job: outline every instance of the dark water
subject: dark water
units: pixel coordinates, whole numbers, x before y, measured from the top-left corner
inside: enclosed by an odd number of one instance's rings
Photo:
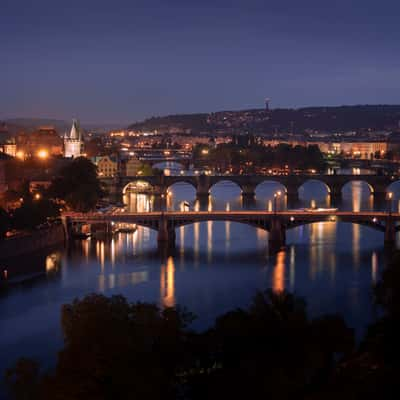
[[[376,314],[371,299],[371,289],[385,265],[382,233],[357,225],[330,222],[313,224],[287,231],[287,249],[273,256],[268,255],[268,234],[253,227],[230,222],[206,222],[178,228],[175,253],[162,259],[158,252],[155,232],[142,228],[131,234],[120,234],[109,240],[80,240],[69,250],[54,250],[24,259],[24,263],[32,263],[32,272],[42,273],[28,282],[18,284],[0,291],[0,373],[20,356],[35,357],[48,367],[54,363],[56,352],[62,342],[60,326],[60,305],[91,292],[125,295],[128,299],[154,302],[161,305],[184,305],[198,316],[193,326],[200,330],[212,324],[216,316],[235,307],[246,307],[257,289],[289,290],[306,299],[310,315],[314,316],[326,313],[341,313],[360,336]],[[255,202],[243,204],[238,187],[227,181],[214,186],[209,200],[204,204],[196,203],[194,189],[186,184],[173,185],[167,200],[168,209],[180,210],[184,201],[188,201],[193,209],[216,209],[231,210],[245,208],[272,209],[273,194],[280,188],[275,183],[265,183],[258,188]],[[344,188],[340,208],[352,210],[386,209],[388,203],[374,204],[366,185],[362,183],[353,183]],[[300,201],[294,206],[331,206],[323,184],[311,182],[302,188]],[[130,210],[149,210],[155,207],[151,199],[143,195],[127,194],[125,198]],[[285,198],[280,198],[278,206],[281,210],[287,206]],[[391,206],[398,211],[397,195]],[[397,186],[393,186],[393,191],[398,194]]]

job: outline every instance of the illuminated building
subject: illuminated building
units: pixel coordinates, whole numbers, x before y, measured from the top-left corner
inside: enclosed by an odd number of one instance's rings
[[[58,134],[54,127],[50,126],[40,126],[38,129],[31,133],[24,133],[17,136],[16,141],[17,146],[15,155],[21,159],[38,156],[40,151],[43,155],[45,151],[48,156],[59,156],[63,154],[63,143],[62,139]]]
[[[69,135],[65,135],[64,140],[64,156],[68,158],[74,158],[78,157],[82,155],[82,150],[83,144],[82,137],[78,121],[74,119],[72,125]]]
[[[125,170],[126,176],[134,176],[138,175],[138,173],[141,167],[142,167],[142,163],[140,161],[137,157],[132,157],[128,159],[125,164]]]
[[[117,174],[118,170],[118,161],[116,157],[110,156],[106,155],[108,156],[101,156],[92,158],[92,162],[97,166],[98,171],[98,175],[101,177],[113,177]]]
[[[370,159],[375,158],[378,152],[380,156],[384,156],[388,150],[388,142],[384,140],[370,140],[366,139],[362,140],[352,140],[334,141],[330,140],[320,141],[308,141],[300,137],[295,138],[277,139],[264,139],[262,143],[266,146],[270,146],[274,147],[283,143],[295,146],[305,146],[316,145],[320,150],[323,153],[334,155],[342,154],[347,157],[351,158]]]
[[[0,141],[0,152],[1,152],[13,157],[16,157],[17,153],[17,146],[14,138],[12,137],[8,139],[2,142],[2,144]]]
[[[1,154],[0,152],[0,194],[5,192],[8,188],[6,179],[5,166],[6,162],[9,158],[9,156],[4,154]]]

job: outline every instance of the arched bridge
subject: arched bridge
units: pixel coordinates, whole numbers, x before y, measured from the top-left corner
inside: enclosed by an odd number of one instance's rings
[[[271,248],[278,248],[285,245],[286,237],[286,230],[307,224],[318,222],[334,222],[338,221],[364,225],[384,233],[384,243],[390,245],[395,243],[396,234],[400,229],[400,217],[400,213],[368,212],[334,211],[292,211],[275,212],[263,211],[221,211],[199,212],[147,212],[127,213],[121,212],[99,213],[63,213],[63,219],[68,235],[74,223],[86,223],[90,224],[99,223],[107,224],[113,222],[134,224],[158,231],[158,241],[162,243],[175,244],[175,229],[181,226],[206,221],[230,221],[249,225],[269,231],[269,242]]]
[[[399,179],[393,176],[365,175],[335,175],[313,174],[303,174],[301,175],[210,175],[188,176],[149,176],[145,177],[135,176],[131,177],[125,176],[103,179],[103,182],[108,189],[110,193],[118,196],[123,194],[129,184],[136,181],[143,181],[149,184],[152,189],[152,193],[156,195],[163,196],[167,194],[169,188],[176,183],[187,183],[195,188],[197,197],[201,197],[208,196],[212,187],[216,184],[223,181],[229,181],[234,183],[240,187],[243,196],[254,197],[257,186],[265,182],[276,182],[282,185],[287,196],[292,198],[296,198],[300,189],[306,182],[313,181],[318,181],[323,183],[326,187],[329,194],[333,197],[340,197],[344,186],[349,182],[360,181],[367,183],[371,193],[377,196],[384,196],[390,185]]]

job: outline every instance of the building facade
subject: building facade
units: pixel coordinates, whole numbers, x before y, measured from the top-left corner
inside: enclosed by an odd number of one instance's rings
[[[113,177],[117,175],[118,171],[118,161],[116,157],[107,155],[105,156],[100,156],[92,158],[92,162],[97,166],[98,172],[98,176],[101,177]]]
[[[125,164],[125,172],[126,176],[134,176],[138,175],[138,173],[142,165],[142,164],[138,158],[136,157],[132,157],[128,159]]]
[[[48,156],[59,156],[63,154],[63,141],[56,130],[53,126],[42,126],[31,133],[22,133],[16,136],[16,156],[21,159],[38,156],[40,154],[45,154]]]

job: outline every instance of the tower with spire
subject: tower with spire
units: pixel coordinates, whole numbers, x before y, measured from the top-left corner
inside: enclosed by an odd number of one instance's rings
[[[68,158],[74,158],[78,157],[82,155],[82,148],[83,142],[78,120],[74,119],[72,125],[69,135],[65,133],[64,140],[64,156]]]

